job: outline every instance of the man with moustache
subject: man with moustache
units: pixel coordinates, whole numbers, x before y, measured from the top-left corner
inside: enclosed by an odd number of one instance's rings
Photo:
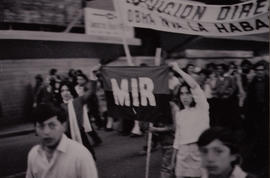
[[[96,178],[98,177],[95,163],[91,154],[83,145],[70,139],[64,134],[66,125],[66,117],[64,111],[52,105],[48,104],[40,104],[34,111],[34,115],[35,127],[37,135],[41,138],[41,143],[33,147],[30,151],[28,155],[28,162],[27,169],[26,178],[58,178],[62,177],[69,178]]]

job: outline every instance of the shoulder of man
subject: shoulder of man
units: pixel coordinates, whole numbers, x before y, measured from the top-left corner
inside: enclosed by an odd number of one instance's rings
[[[70,152],[75,154],[76,157],[81,158],[86,158],[84,157],[90,154],[91,156],[91,154],[87,148],[83,145],[82,144],[75,141],[69,138],[68,139],[67,137],[68,141],[69,148],[68,148]],[[79,153],[81,154],[78,154]]]
[[[38,150],[40,147],[40,145],[35,145],[35,147],[34,145],[28,153],[28,160],[33,160],[33,158],[37,156],[38,152]]]

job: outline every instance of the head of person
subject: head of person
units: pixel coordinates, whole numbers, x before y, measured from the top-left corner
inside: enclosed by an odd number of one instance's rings
[[[67,118],[63,109],[57,107],[51,104],[42,104],[37,106],[33,112],[33,119],[35,123],[35,129],[37,134],[41,139],[41,143],[43,146],[51,149],[56,148],[62,137],[62,136],[66,129],[66,120]]]
[[[178,102],[180,109],[189,108],[189,107],[193,107],[195,106],[195,102],[193,97],[189,86],[185,83],[183,83],[179,88],[177,95],[179,98],[178,97]]]
[[[61,82],[61,78],[58,74],[55,79],[55,83],[54,87],[58,90],[60,86]]]
[[[218,64],[216,68],[216,71],[217,75],[221,76],[226,72],[227,72],[228,67],[227,66],[226,64]]]
[[[65,81],[61,82],[61,83],[59,87],[59,92],[63,101],[66,102],[64,101],[69,101],[71,99],[78,96],[77,95],[77,94],[73,86],[70,82]]]
[[[85,85],[89,80],[87,76],[85,74],[81,73],[77,75],[77,84],[81,86]]]
[[[187,64],[186,68],[185,66],[185,71],[189,74],[190,74],[194,73],[195,67],[193,64]]]
[[[239,164],[240,160],[239,149],[239,143],[238,138],[234,133],[233,131],[224,128],[218,127],[213,127],[203,132],[199,138],[198,142],[199,149],[201,154],[202,162],[202,166],[207,170],[208,174],[216,176],[218,176],[230,174],[233,169],[235,165]]]
[[[257,63],[255,63],[253,68],[254,68],[256,75],[258,78],[263,78],[266,74],[267,62],[262,60],[258,61]]]
[[[202,69],[199,73],[199,78],[198,78],[200,83],[202,83],[207,79],[210,74],[210,73],[211,72],[206,69]]]
[[[35,77],[36,83],[38,85],[43,83],[43,78],[41,74],[37,74]]]
[[[214,63],[209,63],[207,64],[206,65],[206,69],[210,71],[210,72],[214,72],[216,69],[216,64]]]
[[[75,75],[75,71],[76,73],[75,69],[69,69],[68,74],[69,77],[74,77]]]
[[[50,68],[49,75],[56,75],[57,73],[57,69],[53,68],[51,70]]]
[[[246,59],[242,61],[240,65],[241,68],[243,73],[249,73],[252,67],[252,63],[248,60]]]
[[[237,66],[234,62],[230,62],[228,65],[228,69],[232,71],[233,71],[237,70]]]

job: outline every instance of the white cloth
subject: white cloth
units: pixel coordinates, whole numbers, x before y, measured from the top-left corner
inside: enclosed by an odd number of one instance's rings
[[[246,178],[247,174],[247,173],[242,170],[239,166],[235,166],[235,167],[230,177],[228,178]],[[200,178],[207,178],[209,177],[206,169],[203,169],[202,172],[202,177]]]
[[[71,137],[72,139],[82,144],[82,140],[79,127],[78,124],[77,118],[76,115],[73,104],[73,100],[70,100],[68,103],[68,114],[69,122]]]
[[[176,130],[173,148],[178,149],[179,145],[192,143],[196,142],[203,131],[209,128],[209,121],[210,123],[209,114],[209,105],[207,101],[204,93],[198,85],[195,89],[190,89],[196,104],[195,107],[193,107],[186,109],[176,111],[175,115],[176,129]]]
[[[60,142],[53,154],[53,156],[49,163],[48,159],[47,159],[45,150],[43,149],[41,145],[37,145],[33,147],[30,151],[28,155],[28,162],[27,167],[26,178],[97,178],[98,176],[96,167],[95,162],[90,152],[82,145],[68,138],[63,134]]]
[[[88,116],[88,109],[86,104],[84,104],[83,107],[83,125],[85,132],[89,132],[93,131],[92,126],[91,128],[90,120]]]

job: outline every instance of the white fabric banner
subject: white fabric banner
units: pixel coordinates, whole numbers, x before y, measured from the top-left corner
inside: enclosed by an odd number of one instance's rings
[[[139,4],[144,2],[144,4],[150,0],[137,0],[138,4],[136,6],[133,2],[136,0],[119,0],[119,3],[117,3],[120,7],[121,11],[120,13],[123,20],[125,24],[136,27],[147,28],[164,31],[177,33],[181,33],[194,35],[211,36],[234,36],[254,34],[260,33],[264,33],[269,31],[268,13],[261,9],[265,8],[257,8],[256,13],[251,13],[254,15],[248,15],[246,19],[242,18],[234,19],[234,21],[228,20],[229,21],[218,20],[214,18],[215,14],[217,10],[218,6],[215,6],[210,8],[212,12],[211,14],[204,12],[209,15],[203,14],[200,19],[200,21],[183,19],[178,18],[167,14],[161,13],[156,10],[150,9]],[[248,1],[253,3],[257,2],[257,6],[259,3],[256,1]],[[154,0],[151,1],[153,4]],[[206,21],[201,20],[202,19]]]
[[[119,0],[122,8],[127,9],[138,10],[150,13],[154,13],[155,15],[164,17],[165,18],[169,17],[173,17],[179,20],[188,20],[204,22],[224,22],[237,21],[252,18],[263,14],[268,12],[268,7],[269,5],[268,0],[253,0],[242,3],[231,5],[207,5],[200,3],[196,2],[192,2],[177,0]]]

